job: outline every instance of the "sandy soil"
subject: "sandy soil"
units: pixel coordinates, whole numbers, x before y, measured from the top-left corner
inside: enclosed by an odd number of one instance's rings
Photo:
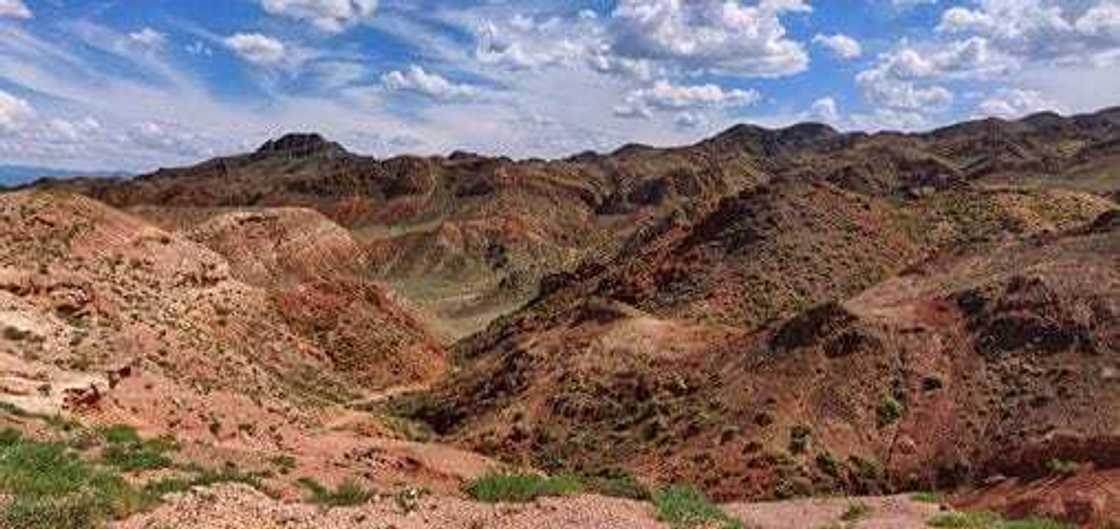
[[[176,496],[158,510],[116,524],[115,529],[147,529],[155,527],[171,529],[334,529],[419,529],[423,528],[474,529],[620,529],[667,528],[658,521],[651,505],[635,501],[587,495],[564,498],[546,498],[524,505],[492,505],[471,502],[452,497],[428,496],[421,498],[416,509],[409,512],[392,496],[380,497],[363,506],[325,510],[311,505],[279,502],[245,486],[226,485]],[[926,527],[925,521],[939,510],[938,506],[916,503],[903,496],[881,498],[841,499],[820,499],[774,503],[736,504],[726,506],[727,512],[741,519],[747,527],[761,529],[813,529],[835,526],[852,503],[861,502],[872,510],[855,524],[862,529],[917,529]]]

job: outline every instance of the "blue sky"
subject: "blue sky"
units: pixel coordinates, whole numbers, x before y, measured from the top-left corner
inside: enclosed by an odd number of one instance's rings
[[[288,131],[319,131],[356,151],[382,156],[400,153],[445,153],[458,149],[516,156],[559,156],[588,149],[608,150],[630,141],[666,145],[691,142],[743,121],[775,127],[805,120],[824,121],[844,130],[917,130],[981,116],[1015,117],[1047,108],[1070,114],[1120,104],[1120,0],[453,0],[82,0],[0,0],[0,164],[36,164],[63,168],[144,170],[252,149],[266,139]]]

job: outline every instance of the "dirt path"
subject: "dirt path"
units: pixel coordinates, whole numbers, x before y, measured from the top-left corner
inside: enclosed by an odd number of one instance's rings
[[[155,511],[118,523],[115,529],[142,529],[153,527],[172,529],[272,529],[276,528],[301,529],[581,529],[667,529],[667,525],[658,521],[652,504],[628,500],[588,495],[559,498],[544,498],[532,503],[491,505],[450,497],[424,496],[413,509],[407,509],[393,497],[380,497],[363,506],[325,510],[310,505],[279,502],[244,486],[226,485],[178,496]],[[880,498],[799,500],[786,502],[727,505],[725,510],[743,521],[746,527],[761,529],[822,529],[830,527],[857,527],[861,529],[925,529],[927,520],[938,511],[938,506],[918,503],[902,496]],[[857,520],[841,524],[843,515],[855,501],[870,507],[868,513]]]

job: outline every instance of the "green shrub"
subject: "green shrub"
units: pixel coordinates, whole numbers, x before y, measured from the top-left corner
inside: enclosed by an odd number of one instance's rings
[[[944,502],[945,497],[942,493],[927,491],[918,492],[911,495],[911,500],[922,503],[939,504]]]
[[[624,498],[645,501],[652,499],[652,493],[649,488],[627,472],[619,470],[612,470],[597,476],[589,477],[584,479],[587,487],[591,492],[605,496]]]
[[[733,519],[711,501],[699,490],[689,486],[672,486],[654,495],[654,502],[657,509],[658,519],[668,524],[674,529],[684,529],[702,526],[716,526],[722,529],[743,529],[743,524],[738,520]]]
[[[1054,458],[1047,461],[1046,466],[1047,470],[1052,474],[1066,476],[1075,475],[1080,468],[1080,465],[1076,462]]]
[[[466,486],[466,493],[476,500],[490,503],[505,502],[528,502],[543,496],[561,496],[578,493],[583,490],[583,485],[579,479],[572,476],[547,477],[531,474],[509,473],[491,473],[477,479]]]
[[[160,438],[144,441],[132,427],[118,425],[100,431],[101,435],[108,445],[102,453],[102,462],[126,472],[160,469],[170,467],[173,461],[164,454],[179,449],[174,439]]]
[[[881,401],[876,410],[877,418],[877,425],[881,428],[894,423],[902,417],[904,410],[903,404],[893,397],[887,396]]]
[[[857,521],[866,517],[872,512],[872,508],[866,504],[860,503],[850,503],[845,513],[841,516],[841,520],[847,522],[852,522]]]
[[[140,444],[142,439],[134,428],[124,425],[116,425],[99,430],[99,432],[105,441],[111,445],[125,445]]]
[[[302,478],[297,481],[311,492],[311,496],[307,499],[311,503],[331,507],[338,507],[358,505],[366,503],[374,496],[373,492],[365,489],[352,479],[346,479],[335,491],[328,488],[311,478]]]

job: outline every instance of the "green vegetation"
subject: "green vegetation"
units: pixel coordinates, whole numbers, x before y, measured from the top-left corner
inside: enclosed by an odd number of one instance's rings
[[[161,498],[167,494],[184,492],[196,487],[207,487],[221,483],[241,483],[259,489],[261,488],[260,474],[245,473],[233,468],[227,468],[220,470],[214,470],[194,467],[190,470],[195,474],[189,478],[179,477],[171,477],[146,484],[143,490],[150,498]]]
[[[745,525],[740,521],[732,518],[716,505],[711,502],[703,493],[694,487],[684,486],[672,486],[654,495],[654,502],[657,509],[658,519],[669,524],[674,529],[684,529],[703,526],[708,527],[714,526],[723,529],[743,529]]]
[[[0,492],[10,497],[10,501],[0,511],[0,526],[11,529],[84,529],[101,527],[107,519],[121,517],[137,511],[148,504],[148,499],[129,485],[116,473],[81,460],[74,451],[59,443],[41,443],[21,439],[8,433],[0,450]]]
[[[865,504],[856,502],[858,503],[850,503],[845,513],[841,516],[841,520],[847,522],[852,522],[857,521],[866,517],[872,512],[872,508]]]
[[[1038,518],[1034,518],[1012,521],[1005,520],[996,514],[985,512],[978,512],[974,513],[948,513],[938,515],[928,520],[927,524],[931,527],[947,529],[1070,529],[1070,526],[1053,520]]]
[[[584,478],[585,485],[591,492],[605,496],[633,499],[641,501],[651,500],[653,496],[651,490],[632,475],[622,470],[611,470],[596,476]]]
[[[911,495],[911,499],[917,502],[935,504],[939,504],[944,502],[945,498],[944,494],[936,492],[926,491],[918,492]]]
[[[903,404],[893,397],[887,395],[880,403],[876,409],[877,421],[879,427],[881,428],[894,423],[902,417],[904,410]]]
[[[311,492],[308,502],[328,507],[339,507],[359,505],[367,502],[374,496],[373,492],[365,489],[355,481],[351,479],[347,479],[334,491],[311,478],[304,477],[297,481]]]
[[[172,460],[164,454],[178,449],[177,445],[173,440],[161,439],[143,440],[133,428],[127,426],[119,425],[100,430],[100,434],[108,445],[102,453],[102,461],[125,472],[162,469],[171,466]]]
[[[1077,462],[1064,460],[1055,458],[1047,461],[1046,466],[1047,470],[1052,474],[1057,475],[1068,476],[1076,474],[1080,467],[1081,466]]]
[[[577,493],[583,490],[584,485],[578,478],[571,476],[545,477],[531,474],[511,473],[493,473],[480,477],[466,486],[466,493],[476,500],[490,503],[505,502],[528,502],[543,496],[562,496]]]

